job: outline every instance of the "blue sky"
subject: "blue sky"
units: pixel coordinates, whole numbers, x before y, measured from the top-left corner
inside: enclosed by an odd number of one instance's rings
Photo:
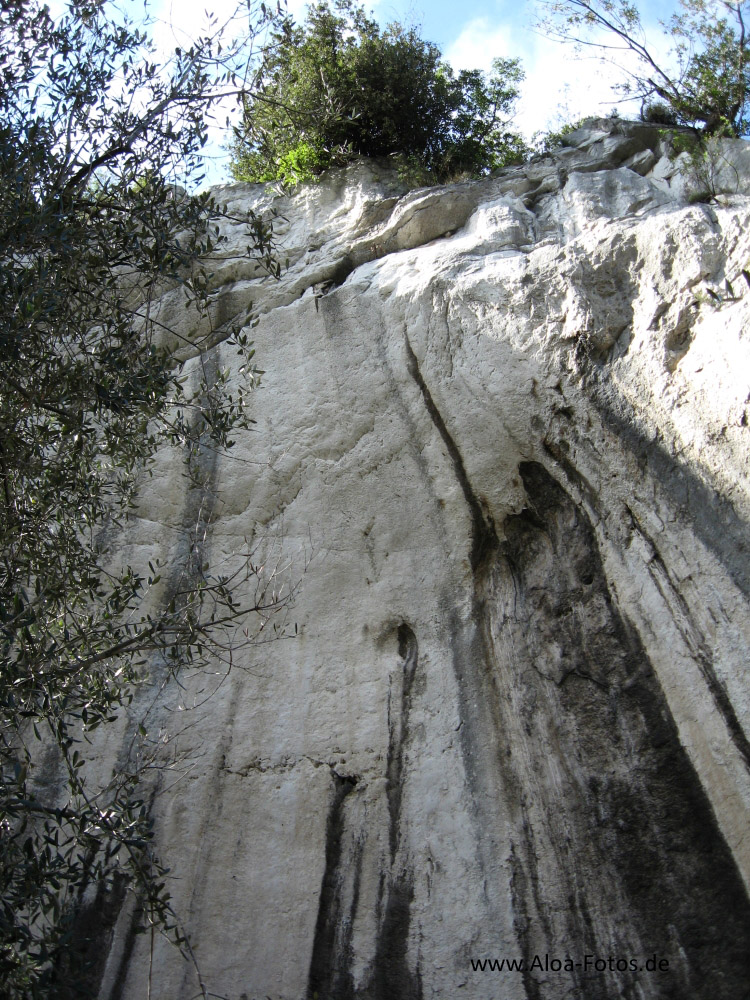
[[[520,57],[526,73],[514,125],[529,139],[537,132],[551,129],[588,114],[606,114],[619,98],[611,86],[623,77],[620,72],[592,57],[577,57],[573,48],[545,37],[532,27],[543,9],[538,0],[371,0],[364,4],[382,25],[394,20],[419,27],[422,37],[437,44],[454,69],[477,68],[488,70],[494,57]],[[184,44],[184,34],[197,33],[203,20],[201,0],[195,6],[182,0],[152,0],[151,10],[161,21],[167,44]],[[666,58],[667,47],[657,22],[670,18],[677,0],[644,1],[638,5],[648,34],[660,58]],[[227,179],[226,165],[222,153],[218,129],[212,137],[211,160],[207,176],[210,183],[218,183]],[[289,11],[298,21],[303,19],[308,0],[286,0]],[[210,9],[218,14],[234,8],[234,0],[213,0]],[[620,111],[625,116],[637,114],[638,105],[620,105]],[[139,6],[134,0],[125,0],[125,6],[134,12]]]
[[[471,22],[483,21],[492,30],[499,28],[506,28],[511,36],[519,41],[529,32],[530,25],[536,18],[543,5],[527,0],[464,0],[460,3],[450,0],[378,0],[364,5],[369,9],[373,9],[381,24],[394,19],[423,26],[423,37],[438,44],[444,49],[449,48]],[[654,23],[668,18],[675,8],[675,2],[644,2],[637,4],[645,21]]]
[[[547,38],[535,26],[544,10],[543,4],[532,0],[464,0],[458,3],[447,0],[380,0],[373,9],[380,22],[396,19],[421,25],[423,37],[438,44],[454,69],[479,68],[489,70],[493,57],[520,57],[526,71],[516,124],[529,138],[537,131],[554,127],[587,114],[608,113],[620,96],[611,87],[623,77],[614,67],[602,64],[599,59],[576,54],[573,48]],[[674,0],[638,3],[648,35],[656,41],[661,35],[658,21],[669,19],[676,5]],[[621,105],[621,114],[637,113],[638,105]],[[657,41],[655,47],[663,52],[664,46]]]

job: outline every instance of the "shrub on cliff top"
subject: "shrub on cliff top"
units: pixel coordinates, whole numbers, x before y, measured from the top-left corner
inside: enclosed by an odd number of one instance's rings
[[[411,169],[418,168],[437,181],[460,172],[479,174],[522,158],[526,149],[521,138],[507,128],[523,74],[518,59],[497,59],[489,76],[477,70],[455,73],[441,58],[440,48],[420,38],[416,30],[394,23],[383,30],[350,0],[334,0],[333,6],[326,2],[310,7],[303,26],[288,21],[277,35],[261,76],[261,85],[245,100],[243,121],[232,146],[232,172],[237,180],[298,182],[358,156],[394,156]]]

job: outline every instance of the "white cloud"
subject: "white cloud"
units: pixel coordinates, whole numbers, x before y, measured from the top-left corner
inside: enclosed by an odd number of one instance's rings
[[[171,54],[176,46],[186,48],[202,35],[213,34],[221,26],[229,24],[227,31],[230,37],[239,37],[250,30],[250,23],[245,10],[244,16],[236,0],[212,0],[210,6],[186,4],[180,0],[162,0],[162,2],[151,6],[150,12],[156,23],[152,30],[152,37],[160,52]]]
[[[443,53],[446,60],[455,70],[468,69],[481,69],[489,72],[493,58],[507,58],[518,54],[516,46],[511,45],[511,30],[503,25],[493,28],[487,18],[477,18],[467,24],[456,39]]]
[[[629,102],[621,105],[622,93],[616,89],[616,85],[623,82],[623,75],[620,69],[595,57],[577,57],[570,48],[543,38],[536,47],[532,58],[526,62],[527,76],[522,87],[516,124],[529,137],[536,131],[554,128],[588,115],[607,115],[616,106],[623,117],[634,117],[638,111],[638,105]]]
[[[163,60],[170,58],[176,47],[186,49],[201,36],[214,35],[218,29],[224,29],[223,38],[225,50],[234,40],[250,37],[252,31],[257,31],[260,20],[260,1],[254,0],[250,16],[246,7],[235,0],[211,0],[211,5],[186,3],[182,0],[162,0],[151,5],[149,11],[154,22],[150,33],[157,50],[157,56]],[[228,178],[228,155],[224,148],[231,135],[227,122],[236,123],[239,117],[239,109],[236,95],[231,95],[213,105],[208,119],[208,140],[203,150],[205,178],[202,185],[209,186],[225,182]],[[306,0],[289,0],[288,11],[295,14],[305,6]],[[272,9],[275,5],[272,0],[268,0],[267,6]],[[262,35],[253,47],[257,50],[262,39]]]
[[[602,61],[592,48],[577,52],[574,46],[550,39],[530,30],[479,18],[466,24],[456,39],[445,49],[445,57],[454,69],[490,69],[494,57],[520,57],[526,74],[517,108],[515,126],[529,139],[536,131],[545,131],[588,115],[606,115],[616,106],[624,117],[634,117],[639,109],[637,102],[620,103],[623,95],[615,88],[628,78],[616,64]],[[658,37],[653,47],[658,59],[664,57],[668,45]],[[637,64],[625,53],[619,54],[621,63],[635,70]]]

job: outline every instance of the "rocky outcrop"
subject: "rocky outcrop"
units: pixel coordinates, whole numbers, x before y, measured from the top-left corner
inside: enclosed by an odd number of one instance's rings
[[[750,979],[749,586],[750,152],[743,141],[718,144],[702,167],[664,157],[656,129],[602,120],[568,136],[568,148],[483,180],[406,193],[383,165],[362,163],[288,195],[257,186],[227,186],[218,197],[272,213],[288,265],[280,281],[264,278],[237,254],[244,235],[237,227],[213,277],[217,295],[209,329],[184,331],[210,339],[210,351],[185,365],[233,366],[226,325],[252,303],[260,320],[253,334],[264,379],[253,399],[255,425],[226,456],[205,451],[206,488],[201,506],[182,477],[179,456],[164,453],[144,488],[139,516],[116,544],[131,562],[159,556],[174,564],[197,517],[208,532],[204,557],[217,567],[249,544],[296,596],[281,640],[237,649],[231,664],[143,696],[130,715],[162,727],[168,759],[153,788],[158,850],[172,869],[174,907],[188,929],[206,989],[230,1000],[416,1000],[423,997],[508,1000],[746,998]],[[185,1000],[199,993],[195,969],[167,944],[133,935],[133,904],[122,907],[101,985],[102,1000],[144,997],[150,973],[155,997]],[[165,293],[160,306],[165,323],[180,317],[179,293]],[[111,739],[101,759],[104,770],[122,751]]]

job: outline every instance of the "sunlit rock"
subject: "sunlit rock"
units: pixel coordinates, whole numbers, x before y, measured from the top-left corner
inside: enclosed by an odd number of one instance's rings
[[[134,558],[182,559],[180,541],[203,516],[212,568],[250,546],[297,596],[282,617],[286,638],[238,650],[210,676],[186,673],[157,699],[146,689],[130,714],[164,730],[166,764],[152,786],[158,852],[171,869],[173,899],[209,994],[239,1000],[418,1000],[593,1000],[677,998],[743,1000],[750,982],[750,778],[748,401],[750,366],[750,170],[745,143],[725,143],[710,205],[689,175],[664,156],[657,129],[600,121],[567,137],[567,148],[491,178],[406,193],[388,167],[363,162],[290,194],[239,184],[218,191],[221,201],[276,213],[281,255],[290,261],[280,280],[264,278],[238,256],[244,237],[238,227],[215,271],[214,347],[201,362],[232,369],[236,354],[224,341],[227,324],[251,305],[261,320],[253,332],[263,384],[252,399],[254,425],[227,455],[205,454],[211,518],[200,512],[176,455],[164,455],[144,485],[139,519],[117,544]],[[184,1000],[199,994],[196,969],[165,941],[129,933],[137,914],[126,903],[116,926],[101,987],[101,998],[129,1000],[146,996]],[[523,971],[474,968],[483,959],[514,960]],[[177,299],[163,304],[174,323]],[[111,741],[112,764],[125,747]]]

